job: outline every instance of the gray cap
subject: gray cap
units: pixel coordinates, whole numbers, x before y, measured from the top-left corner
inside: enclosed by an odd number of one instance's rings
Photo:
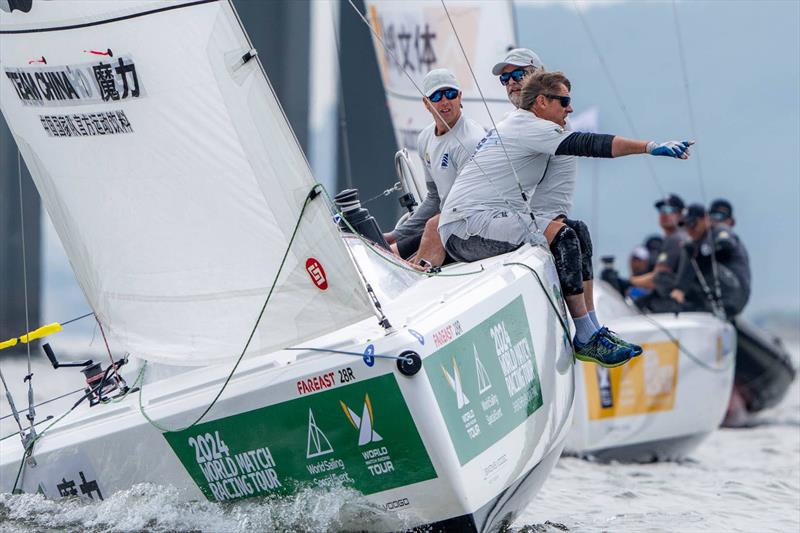
[[[441,68],[429,71],[425,76],[422,83],[424,93],[426,97],[430,97],[436,91],[443,88],[452,88],[460,90],[460,87],[454,74],[448,69]]]
[[[496,64],[492,69],[492,74],[496,76],[500,75],[503,69],[508,65],[523,67],[526,66],[531,66],[536,70],[543,68],[543,65],[538,55],[531,50],[526,48],[516,48],[507,52],[506,56],[502,62]]]

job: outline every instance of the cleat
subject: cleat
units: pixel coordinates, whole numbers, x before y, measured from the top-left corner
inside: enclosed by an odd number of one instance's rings
[[[599,329],[599,331],[614,342],[621,345],[626,346],[631,349],[633,353],[633,357],[641,355],[643,351],[642,347],[636,344],[628,342],[621,338],[616,333],[604,326]]]
[[[582,361],[594,363],[607,368],[611,368],[623,365],[634,357],[634,350],[630,347],[620,343],[616,342],[607,336],[606,332],[601,329],[595,332],[586,344],[579,343],[576,337],[573,341],[575,352],[575,358]]]

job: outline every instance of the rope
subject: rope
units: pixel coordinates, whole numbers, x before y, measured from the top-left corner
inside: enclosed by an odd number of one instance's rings
[[[94,315],[94,312],[90,312],[85,314],[61,323],[62,327],[69,324],[87,317]]]
[[[631,118],[620,91],[610,72],[609,68],[600,52],[598,44],[577,4],[577,0],[573,0],[573,7],[584,29],[614,94],[618,104],[634,137],[641,138]],[[645,158],[645,163],[652,179],[658,190],[661,197],[665,197],[666,193],[659,181],[656,175],[655,169],[650,158]]]
[[[380,354],[368,354],[356,352],[331,349],[327,348],[297,347],[283,348],[288,351],[304,351],[321,352],[339,354],[356,356],[363,358],[369,357],[390,359],[402,361],[410,363],[414,362],[408,357]]]
[[[34,407],[39,407],[66,397],[80,392],[84,391],[84,386],[78,389],[61,395],[41,402],[35,405]],[[0,417],[0,421],[8,418],[13,416],[13,414],[10,414]]]
[[[318,196],[320,188],[324,189],[321,184],[315,184],[308,193],[299,214],[298,218],[275,276],[262,307],[243,349],[219,390],[211,402],[206,408],[192,423],[180,429],[168,428],[159,424],[149,417],[145,411],[142,401],[143,381],[139,389],[139,408],[145,419],[154,427],[164,432],[177,432],[184,431],[198,424],[211,410],[224,392],[242,360],[257,330],[258,326],[269,303],[297,234],[306,209],[310,202]],[[140,371],[137,381],[143,380],[147,363],[145,363]]]
[[[22,250],[23,280],[25,316],[26,331],[30,331],[29,316],[29,301],[27,281],[27,266],[26,249],[25,228],[21,160],[21,155],[18,149],[17,152],[18,180],[19,198],[20,220],[21,246]],[[33,376],[31,366],[31,343],[26,341],[27,361],[27,373],[25,380],[28,384],[28,413],[26,416],[29,422],[29,437],[35,437],[36,434],[34,426],[35,413],[34,404],[34,397],[32,381]]]
[[[729,369],[733,363],[734,358],[730,357],[728,364],[724,367],[717,367],[711,366],[704,362],[683,346],[677,338],[664,326],[659,323],[653,318],[637,308],[637,312],[648,321],[657,327],[666,335],[671,342],[675,343],[681,353],[685,355],[699,366],[707,370],[715,372],[723,372]]]
[[[537,271],[525,263],[515,262],[510,262],[508,263],[504,263],[504,266],[520,266],[530,271],[533,275],[547,298],[548,302],[558,318],[561,325],[569,341],[570,345],[574,351],[574,346],[571,337],[571,333],[568,325],[564,319],[560,311],[553,301],[549,292],[542,281]]]

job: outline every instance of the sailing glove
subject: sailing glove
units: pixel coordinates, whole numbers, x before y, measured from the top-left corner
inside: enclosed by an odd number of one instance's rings
[[[666,156],[684,159],[688,158],[689,154],[688,150],[690,146],[694,144],[694,141],[685,140],[683,141],[669,141],[659,144],[651,141],[647,145],[646,150],[650,155],[659,156]]]

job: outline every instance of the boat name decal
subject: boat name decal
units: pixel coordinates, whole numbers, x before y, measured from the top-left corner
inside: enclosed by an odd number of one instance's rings
[[[145,95],[144,87],[133,60],[129,54],[115,57],[107,62],[102,60],[69,65],[15,67],[5,68],[5,73],[23,105],[42,107],[68,106],[105,103],[140,98]]]
[[[321,290],[325,290],[328,288],[328,284],[325,271],[320,263],[317,259],[311,257],[306,260],[305,267],[313,283]]]
[[[60,115],[38,115],[41,125],[49,137],[77,137],[100,136],[129,133],[134,132],[131,122],[122,109],[114,111]]]
[[[299,395],[316,392],[355,381],[357,379],[351,366],[339,369],[323,374],[302,379],[296,382],[296,388]]]
[[[462,334],[462,328],[460,321],[456,320],[448,325],[433,333],[433,339],[436,347],[438,348],[451,341]]]

